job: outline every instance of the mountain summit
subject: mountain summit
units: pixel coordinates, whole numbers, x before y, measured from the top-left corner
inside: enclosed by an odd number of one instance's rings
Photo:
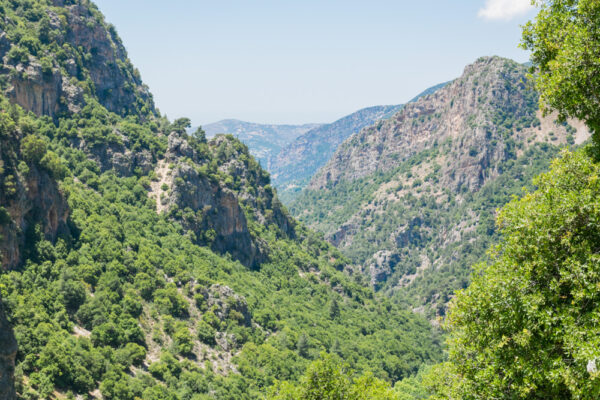
[[[571,124],[555,124],[553,116],[542,116],[538,109],[538,96],[527,76],[525,67],[513,61],[497,57],[485,57],[466,67],[462,76],[441,89],[406,106],[390,118],[365,129],[346,140],[327,163],[311,180],[307,188],[290,207],[292,213],[313,228],[324,232],[326,237],[363,269],[375,287],[385,289],[391,295],[404,297],[408,292],[410,301],[417,310],[426,303],[442,314],[445,304],[454,290],[466,286],[471,265],[483,256],[495,234],[494,211],[546,167],[561,146],[583,142],[589,135],[584,125],[571,120]]]

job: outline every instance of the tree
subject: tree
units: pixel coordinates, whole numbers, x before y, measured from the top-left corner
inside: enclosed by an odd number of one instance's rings
[[[551,171],[535,179],[536,191],[510,203],[501,211],[498,221],[505,239],[492,253],[492,263],[477,265],[470,287],[458,293],[452,304],[448,322],[453,331],[450,347],[450,359],[459,377],[456,389],[465,398],[501,398],[596,399],[600,394],[600,327],[597,316],[600,311],[600,254],[597,247],[600,242],[600,167],[582,152],[572,153],[565,152],[560,159],[554,162]]]
[[[176,350],[180,354],[188,354],[192,352],[194,346],[193,339],[189,331],[185,325],[178,327],[178,328],[173,335],[173,338]]]
[[[215,338],[216,330],[209,324],[203,320],[199,320],[197,327],[197,334],[200,341],[206,344],[211,345],[215,345]]]
[[[332,320],[338,317],[340,312],[339,307],[339,305],[336,299],[334,298],[331,302],[329,308],[329,315]]]
[[[201,143],[206,143],[207,141],[206,134],[204,130],[199,126],[192,135],[193,137]]]
[[[38,164],[46,154],[47,150],[46,142],[42,139],[34,135],[30,135],[21,140],[21,150],[24,159],[28,161],[33,163]]]
[[[600,91],[600,76],[597,72],[600,68],[600,0],[537,0],[536,2],[541,8],[535,19],[524,26],[522,47],[532,51],[531,58],[537,70],[537,87],[541,94],[541,104],[546,111],[556,110],[562,119],[572,117],[584,120],[593,132],[596,143],[600,143],[600,99],[597,95]]]
[[[179,118],[174,121],[171,125],[171,130],[180,133],[185,133],[187,129],[191,127],[191,120],[188,118]]]
[[[597,246],[600,241],[600,166],[580,150],[575,153],[565,152],[553,165],[550,172],[535,179],[536,191],[510,203],[499,213],[498,224],[505,239],[491,253],[491,262],[476,266],[471,285],[455,297],[450,309],[448,324],[452,330],[449,353],[450,362],[444,376],[453,382],[449,391],[438,391],[439,398],[528,398],[595,399],[600,396],[600,328],[597,318],[600,308],[600,253]],[[583,119],[593,132],[595,145],[589,148],[597,157],[600,140],[600,100],[597,95],[600,88],[600,0],[549,0],[536,2],[542,7],[537,17],[524,28],[523,47],[532,51],[532,60],[538,68],[537,84],[545,111],[557,110],[561,119],[572,117]]]
[[[299,336],[296,347],[299,355],[302,357],[306,358],[308,355],[309,345],[308,341],[308,337],[303,333]]]
[[[279,382],[271,388],[268,398],[272,400],[337,400],[341,399],[348,400],[392,400],[399,399],[398,394],[390,388],[389,384],[376,378],[369,374],[357,378],[353,378],[353,373],[338,357],[321,353],[321,358],[313,362],[308,368],[299,385],[288,382]]]

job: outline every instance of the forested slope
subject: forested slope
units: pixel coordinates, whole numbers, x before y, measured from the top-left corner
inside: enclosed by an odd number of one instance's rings
[[[89,1],[0,1],[1,55],[3,62],[0,113],[0,246],[2,250],[1,297],[18,344],[15,374],[17,393],[24,398],[61,398],[75,394],[108,399],[258,399],[276,379],[296,380],[321,350],[340,355],[358,371],[372,371],[376,376],[392,382],[417,372],[422,364],[441,359],[439,339],[427,321],[380,298],[364,285],[363,279],[346,268],[347,260],[333,247],[292,219],[278,200],[269,177],[239,141],[229,135],[207,140],[201,130],[190,136],[185,133],[190,120],[169,121],[157,114],[149,93],[129,61],[115,31]]]

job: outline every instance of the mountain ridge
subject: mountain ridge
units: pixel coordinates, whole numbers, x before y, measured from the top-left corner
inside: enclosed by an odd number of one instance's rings
[[[392,117],[365,129],[345,141],[326,165],[312,179],[307,188],[290,206],[291,213],[311,227],[324,233],[326,237],[362,268],[374,287],[379,288],[398,301],[405,302],[432,317],[445,312],[445,306],[453,291],[467,286],[470,266],[485,256],[485,252],[495,239],[494,211],[530,182],[532,177],[546,168],[561,146],[582,142],[590,134],[581,122],[570,121],[574,126],[554,123],[554,116],[542,116],[538,109],[537,94],[529,85],[525,67],[506,59],[487,56],[468,66],[462,76],[436,92],[406,106]]]
[[[319,167],[326,163],[337,147],[346,138],[363,127],[371,125],[375,121],[388,117],[403,106],[400,105],[390,105],[388,106],[376,106],[364,108],[335,121],[313,129],[300,136],[281,150],[279,154],[273,157],[269,164],[274,184],[278,189],[283,200],[285,202],[304,186],[303,182],[310,178]]]

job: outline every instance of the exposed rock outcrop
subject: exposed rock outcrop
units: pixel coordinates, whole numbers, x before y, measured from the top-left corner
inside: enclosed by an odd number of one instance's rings
[[[138,73],[131,64],[124,47],[112,26],[106,24],[101,14],[92,8],[91,4],[86,5],[80,4],[65,7],[69,12],[67,16],[68,31],[64,40],[77,48],[82,48],[85,54],[92,55],[85,60],[83,67],[87,72],[94,85],[96,94],[101,104],[109,110],[122,115],[136,113],[138,99],[144,103],[148,102],[152,107],[152,97],[147,87],[143,85]]]
[[[8,77],[8,82],[4,89],[7,96],[13,102],[38,115],[47,115],[55,118],[64,113],[78,112],[85,104],[84,87],[104,106],[110,111],[123,115],[154,111],[152,96],[129,60],[125,49],[113,28],[107,24],[93,4],[86,2],[68,5],[61,1],[54,1],[53,5],[62,8],[59,16],[57,10],[51,6],[45,10],[48,23],[48,29],[52,29],[54,39],[63,52],[59,55],[47,50],[15,58],[8,53],[15,47],[23,49],[18,43],[12,43],[4,32],[0,29],[0,72]]]
[[[256,267],[265,257],[250,234],[246,217],[234,192],[222,186],[199,168],[203,161],[198,153],[181,134],[174,132],[169,135],[169,144],[165,158],[158,163],[160,188],[154,185],[154,193],[157,199],[157,210],[168,210],[171,215],[182,222],[184,228],[195,233],[198,241],[209,245],[216,251],[229,254],[247,266]],[[167,164],[171,168],[164,168]]]
[[[23,253],[26,246],[27,233],[37,225],[41,229],[41,233],[46,240],[54,241],[60,233],[68,233],[67,221],[69,214],[69,210],[67,202],[59,188],[57,182],[51,177],[49,172],[34,163],[27,163],[27,171],[19,168],[20,150],[21,133],[15,131],[11,136],[0,139],[0,202],[1,206],[0,211],[0,264],[4,270],[16,267],[23,261]]]
[[[244,297],[237,294],[230,287],[218,284],[214,284],[207,290],[203,293],[208,309],[214,310],[215,314],[222,322],[225,321],[232,316],[233,312],[237,313],[236,317],[240,323],[246,326],[251,326],[251,315],[248,309],[247,303]]]
[[[121,133],[122,132],[114,131],[120,140],[119,144],[114,142],[97,144],[89,144],[84,140],[74,137],[71,141],[72,146],[85,152],[89,158],[95,161],[102,172],[110,170],[114,170],[119,176],[130,176],[137,172],[145,175],[154,169],[155,161],[151,152],[145,149],[133,152],[130,148],[130,140],[128,136]]]
[[[372,262],[369,266],[368,272],[370,276],[370,282],[373,287],[380,283],[386,281],[388,277],[392,274],[396,265],[400,261],[400,257],[396,254],[387,250],[382,250],[373,255]]]
[[[290,238],[295,237],[295,223],[278,199],[271,185],[269,176],[250,156],[248,148],[242,143],[230,136],[224,135],[218,135],[209,144],[219,157],[219,171],[236,178],[237,182],[226,183],[231,189],[235,190],[241,202],[252,209],[259,224],[266,225],[274,224],[280,231],[283,236]]]
[[[514,143],[519,139],[532,137],[538,141],[539,123],[551,125],[555,118],[538,116],[537,126],[530,125],[536,120],[537,95],[525,76],[525,67],[499,57],[483,57],[465,68],[463,75],[443,88],[406,106],[391,118],[366,128],[343,143],[330,161],[311,181],[309,187],[313,189],[322,189],[344,180],[349,181],[361,178],[377,172],[384,172],[392,170],[413,155],[446,142],[451,148],[452,158],[447,160],[439,172],[441,183],[452,190],[459,190],[463,187],[470,191],[478,190],[485,182],[498,176],[497,164],[515,155]],[[559,136],[566,136],[564,127],[557,125],[554,129]],[[516,138],[503,133],[507,130],[512,131],[516,128]]]

